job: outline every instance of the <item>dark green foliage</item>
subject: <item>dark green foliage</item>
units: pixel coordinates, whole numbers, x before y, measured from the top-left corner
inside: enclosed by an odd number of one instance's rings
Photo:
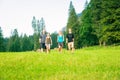
[[[39,47],[39,43],[40,45],[39,40],[39,35],[35,33],[34,33],[33,37],[34,35],[34,48],[35,52]]]
[[[104,27],[103,31],[104,29],[105,35],[104,33],[106,43],[109,44],[111,44],[120,43],[120,3],[119,5],[120,1],[120,0],[108,0],[106,1],[102,1],[102,12],[100,17],[101,17],[100,23],[102,23],[100,24]]]
[[[4,51],[6,52],[8,47],[6,46],[8,46],[9,38],[4,38],[4,48],[5,46]]]
[[[27,51],[32,51],[34,48],[34,40],[33,36],[29,36],[29,38],[26,34],[23,36],[19,37],[16,29],[15,29],[13,33],[14,33],[16,34],[11,34],[13,35],[9,38],[5,38],[5,44],[6,42],[5,46],[7,47],[6,51],[14,52]]]
[[[94,33],[94,30],[92,26],[92,20],[91,9],[90,9],[88,4],[86,4],[86,6],[83,12],[82,11],[82,16],[79,18],[81,18],[81,22],[80,35],[80,39],[81,47],[83,47],[95,45],[97,44],[97,39]]]
[[[81,37],[80,40],[81,38],[82,47],[83,45],[85,46],[94,45],[99,43],[100,45],[115,44],[120,43],[120,22],[119,24],[120,20],[120,6],[119,2],[120,2],[119,0],[91,0],[89,4],[87,6],[82,13],[82,16],[80,17],[81,23],[80,21],[81,27],[80,33]]]
[[[51,48],[53,49],[57,47],[58,46],[57,39],[57,33],[55,32],[51,34],[52,41],[52,45]]]
[[[30,44],[31,48],[30,46],[31,49],[29,50],[33,50],[34,48],[34,42],[33,44],[34,40],[33,35],[29,36],[28,39],[30,40]],[[39,45],[39,44],[38,43],[38,45]]]
[[[14,29],[14,30],[11,37],[10,38],[8,44],[8,51],[18,52],[21,51],[20,40],[17,30],[18,29]]]
[[[74,35],[74,42],[75,48],[80,48],[80,26],[78,21],[73,25],[72,30],[72,31]]]
[[[22,51],[29,51],[33,50],[33,42],[31,40],[33,39],[31,39],[25,34],[21,39],[21,47]]]
[[[4,40],[2,33],[2,30],[0,26],[0,52],[3,51],[5,51],[5,47]]]
[[[66,31],[64,30],[62,30],[62,32],[64,36],[63,48],[69,49],[68,48],[66,41]]]

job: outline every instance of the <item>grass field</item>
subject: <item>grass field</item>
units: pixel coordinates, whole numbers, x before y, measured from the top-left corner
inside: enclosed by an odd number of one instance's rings
[[[74,54],[69,53],[68,51],[64,50],[63,53],[59,53],[58,51],[51,51],[51,53],[50,54],[35,52],[8,52],[0,53],[0,80],[120,80],[120,46],[116,46],[118,47],[93,47],[85,48],[78,50],[76,50]]]

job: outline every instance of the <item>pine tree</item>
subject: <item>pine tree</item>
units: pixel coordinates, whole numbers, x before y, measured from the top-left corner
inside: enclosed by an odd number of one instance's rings
[[[21,45],[20,40],[17,30],[18,29],[14,29],[14,30],[11,37],[10,38],[8,44],[8,51],[18,52],[21,51]]]
[[[32,27],[34,31],[34,33],[37,33],[37,29],[36,20],[35,16],[33,16],[32,23]]]
[[[105,0],[107,1],[103,0],[91,0],[90,5],[92,17],[92,25],[95,31],[95,33],[99,40],[99,44],[101,45],[102,43],[103,45],[116,43],[120,42],[120,32],[119,34],[120,30],[120,22],[119,24],[120,20],[120,6],[119,2],[120,2],[119,0]]]
[[[44,29],[45,31],[45,22],[43,16],[40,21],[40,31],[41,33]]]
[[[119,2],[120,2],[119,0],[91,0],[89,4],[88,3],[87,8],[85,4],[85,8],[83,12],[82,11],[82,16],[80,18],[81,23],[80,21],[81,28],[80,31],[80,40],[82,44],[82,46],[84,45],[88,46],[86,45],[91,45],[92,42],[92,45],[95,44],[99,43],[101,45],[111,44],[115,44],[120,43],[120,22],[119,24],[120,20],[120,6]]]
[[[4,39],[2,34],[2,30],[0,26],[0,52],[3,51],[5,51]]]
[[[77,20],[77,16],[73,5],[71,0],[69,8],[69,15],[67,25],[67,31],[68,29],[68,28],[72,28],[74,24],[75,24]]]
[[[25,33],[24,35],[21,42],[22,42],[21,46],[22,44],[22,51],[30,51],[32,47],[31,42],[29,38]]]
[[[32,26],[34,30],[34,35],[33,33],[34,37],[34,49],[36,52],[37,49],[37,47],[38,43],[37,45],[38,41],[37,43],[38,39],[37,41],[38,37],[38,30],[37,26],[38,28],[35,16],[33,16],[32,25]]]
[[[102,37],[105,42],[105,43],[110,44],[120,43],[120,3],[119,5],[120,0],[109,0],[105,1],[103,0],[102,3],[102,9],[101,18],[103,19],[100,20],[101,24],[104,28],[104,33],[103,37]]]
[[[90,7],[91,15],[92,26],[94,30],[93,34],[94,33],[97,37],[98,39],[97,43],[98,42],[100,46],[101,46],[104,41],[102,37],[103,37],[104,33],[102,24],[100,23],[101,17],[102,9],[101,5],[102,7],[102,0],[98,1],[100,0],[91,0],[90,5],[89,3]]]
[[[79,46],[79,35],[80,27],[77,15],[75,11],[74,7],[71,0],[69,8],[69,16],[67,24],[67,31],[70,27],[71,28],[73,33],[75,37],[75,41],[74,39],[75,43],[73,44],[75,44],[75,48],[79,48],[80,44]]]
[[[30,42],[30,50],[33,50],[34,48],[34,39],[33,35],[28,37]],[[38,45],[39,45],[39,44],[38,43]]]
[[[85,8],[82,13],[81,20],[81,24],[80,35],[80,39],[81,47],[84,47],[94,45],[96,44],[96,39],[97,41],[95,34],[93,34],[94,30],[93,32],[92,21],[92,17],[91,10],[89,6],[89,4],[86,4]]]
[[[41,33],[40,22],[41,21],[37,20],[37,33],[40,34]]]

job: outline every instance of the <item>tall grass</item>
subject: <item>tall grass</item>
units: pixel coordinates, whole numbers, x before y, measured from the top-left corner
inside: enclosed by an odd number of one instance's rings
[[[65,50],[61,53],[55,50],[52,50],[50,54],[35,52],[12,52],[0,53],[0,80],[119,80],[120,78],[120,46],[114,47],[99,47],[95,46],[97,47],[92,47],[80,49],[75,51],[74,54],[72,54],[68,51]]]

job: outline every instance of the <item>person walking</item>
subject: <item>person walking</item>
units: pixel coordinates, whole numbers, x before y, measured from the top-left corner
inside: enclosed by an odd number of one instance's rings
[[[40,44],[41,52],[45,51],[46,48],[45,43],[46,38],[46,34],[45,30],[43,30],[41,35],[40,36],[39,40]]]
[[[50,51],[50,47],[52,44],[52,40],[50,36],[50,33],[48,33],[46,38],[45,42],[47,53],[51,52]]]
[[[60,53],[62,51],[64,39],[64,34],[63,36],[62,31],[59,31],[57,38],[58,45],[58,49]]]

